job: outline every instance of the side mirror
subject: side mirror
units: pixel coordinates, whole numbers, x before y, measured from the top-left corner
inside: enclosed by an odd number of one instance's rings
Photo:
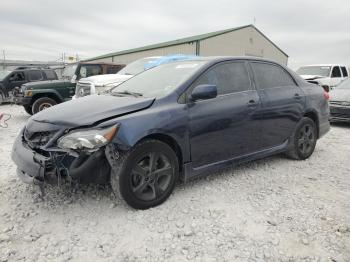
[[[216,85],[205,84],[203,85],[199,85],[194,88],[190,97],[191,100],[193,101],[211,99],[217,97],[217,89]]]

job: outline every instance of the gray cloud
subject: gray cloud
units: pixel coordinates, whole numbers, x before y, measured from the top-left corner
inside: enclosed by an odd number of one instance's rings
[[[166,1],[162,0],[144,1],[131,0],[127,1],[103,0],[99,1],[77,0],[62,0],[58,1],[36,0],[27,1],[19,0],[3,0],[0,4],[0,30],[1,34],[0,49],[5,49],[8,59],[15,59],[56,60],[62,52],[72,55],[78,54],[84,58],[111,52],[208,32],[252,23],[255,16],[256,26],[268,36],[290,56],[290,66],[295,67],[305,63],[327,63],[338,62],[350,65],[350,34],[348,22],[348,17],[350,13],[350,2],[346,0],[319,1],[313,0],[306,1],[296,0],[268,1],[254,0],[239,1],[233,0],[221,0],[211,1],[189,0]]]

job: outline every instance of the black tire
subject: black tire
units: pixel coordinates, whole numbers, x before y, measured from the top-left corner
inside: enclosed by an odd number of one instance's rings
[[[179,176],[179,166],[178,159],[174,151],[166,144],[157,140],[149,139],[151,140],[145,140],[139,143],[132,149],[128,152],[120,155],[111,176],[111,184],[113,191],[131,207],[142,210],[159,205],[165,201],[171,195]]]
[[[33,115],[32,111],[32,107],[28,105],[24,105],[26,106],[23,106],[25,111],[30,115]]]
[[[311,119],[307,117],[303,117],[299,122],[291,139],[291,143],[290,148],[285,154],[290,158],[298,160],[304,160],[310,157],[314,151],[317,141],[317,130],[315,122]]]
[[[57,103],[56,101],[50,98],[46,97],[41,97],[43,98],[39,98],[36,100],[35,101],[32,106],[32,113],[35,114],[49,107],[56,105]]]
[[[0,90],[0,105],[4,103],[5,101],[5,96],[3,92],[3,91]]]

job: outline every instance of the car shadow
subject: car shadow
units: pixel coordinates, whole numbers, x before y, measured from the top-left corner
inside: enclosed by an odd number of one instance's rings
[[[332,121],[331,126],[345,128],[350,129],[350,121],[349,123],[347,122],[333,122]]]

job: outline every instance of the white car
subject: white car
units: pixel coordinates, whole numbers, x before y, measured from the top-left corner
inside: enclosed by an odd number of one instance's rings
[[[348,68],[344,65],[334,64],[326,64],[324,65],[309,65],[300,67],[296,72],[303,78],[308,82],[318,84],[329,90],[330,89],[337,85],[349,76],[349,72]]]
[[[75,94],[73,98],[74,99],[93,94],[99,94],[104,92],[122,83],[130,78],[135,75],[145,70],[145,65],[159,58],[161,58],[157,56],[153,57],[148,57],[137,60],[129,64],[117,73],[115,74],[98,75],[80,79],[76,86]]]

